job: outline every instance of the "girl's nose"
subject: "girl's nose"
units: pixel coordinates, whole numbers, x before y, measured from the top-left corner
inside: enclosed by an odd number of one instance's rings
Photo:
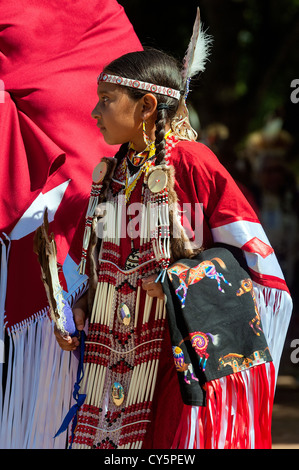
[[[100,113],[97,108],[97,106],[94,106],[96,107],[92,110],[91,115],[92,117],[96,119],[97,118],[99,117]]]

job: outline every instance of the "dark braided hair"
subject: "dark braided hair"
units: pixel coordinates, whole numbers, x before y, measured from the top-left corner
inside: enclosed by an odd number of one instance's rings
[[[165,127],[167,120],[168,116],[167,111],[168,113],[168,108],[161,108],[163,109],[158,109],[156,125],[155,139],[156,155],[156,159],[155,164],[158,165],[164,162],[165,158]]]
[[[165,53],[155,49],[150,48],[135,52],[128,53],[113,61],[105,67],[103,71],[110,74],[147,82],[173,89],[181,90],[182,84],[180,65],[174,58]],[[156,155],[156,166],[165,161],[165,129],[166,123],[171,121],[175,116],[180,102],[177,99],[156,93],[152,93],[156,96],[158,102],[155,139]],[[131,88],[127,87],[123,87],[125,92],[133,99],[137,100],[150,91]]]

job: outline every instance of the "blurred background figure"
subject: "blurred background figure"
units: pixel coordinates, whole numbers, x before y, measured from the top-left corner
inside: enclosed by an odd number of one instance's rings
[[[238,155],[235,149],[234,141],[232,140],[228,126],[219,122],[215,122],[210,124],[201,131],[200,136],[200,140],[212,150],[217,156],[220,161],[232,176],[258,216],[259,214],[259,208],[257,204],[257,187],[253,180],[253,175],[251,163],[248,158],[238,158]]]
[[[253,168],[254,178],[256,185],[255,196],[258,207],[260,219],[271,243],[277,254],[282,269],[290,289],[295,293],[295,272],[298,261],[298,250],[299,246],[298,229],[299,225],[298,220],[298,194],[296,178],[290,167],[288,157],[292,142],[292,136],[282,128],[283,121],[279,118],[272,118],[261,131],[250,134],[247,141],[246,154],[250,163]]]

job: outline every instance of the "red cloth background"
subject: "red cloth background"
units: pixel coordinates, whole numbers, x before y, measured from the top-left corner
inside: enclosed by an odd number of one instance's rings
[[[97,76],[107,63],[126,52],[141,49],[141,45],[122,7],[114,0],[95,0],[70,2],[66,0],[20,0],[16,2],[0,2],[0,69],[5,88],[5,102],[0,104],[0,232],[9,235],[24,213],[41,192],[46,193],[66,181],[71,180],[49,228],[54,232],[58,248],[58,261],[62,264],[67,254],[78,222],[85,208],[90,189],[92,171],[102,156],[112,156],[116,149],[105,144],[91,116],[91,112],[97,100],[96,87]],[[8,282],[6,302],[6,318],[8,326],[18,323],[44,308],[47,304],[36,256],[33,252],[33,231],[16,240],[12,240],[8,268]]]

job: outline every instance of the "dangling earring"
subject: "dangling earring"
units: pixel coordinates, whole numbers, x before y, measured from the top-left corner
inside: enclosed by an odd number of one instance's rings
[[[143,121],[143,138],[145,143],[148,149],[149,148],[154,144],[154,140],[153,142],[149,137],[146,132],[145,121]]]

